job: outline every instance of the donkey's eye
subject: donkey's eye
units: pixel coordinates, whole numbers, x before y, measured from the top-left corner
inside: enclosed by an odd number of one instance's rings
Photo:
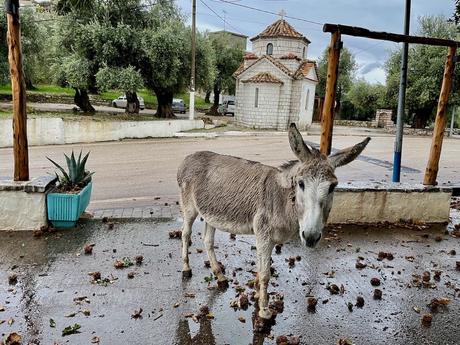
[[[304,190],[305,186],[303,181],[301,179],[298,183],[299,187],[303,190]]]
[[[328,193],[331,194],[334,190],[337,185],[338,184],[334,183],[330,185]]]

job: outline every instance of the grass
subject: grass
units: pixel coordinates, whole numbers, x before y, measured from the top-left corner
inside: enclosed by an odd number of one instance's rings
[[[78,113],[60,112],[27,112],[27,119],[42,118],[61,118],[67,121],[79,121],[84,120],[101,121],[111,121],[115,120],[124,121],[143,121],[164,120],[151,115],[118,113],[117,114],[111,113],[98,112],[93,115],[83,115]],[[0,119],[12,119],[12,112],[4,111],[0,111]]]
[[[26,91],[31,94],[44,94],[60,96],[67,96],[74,97],[74,90],[70,88],[55,86],[57,85],[43,85],[36,85],[36,89]],[[110,91],[103,92],[97,95],[92,95],[95,99],[106,102],[110,102],[120,96],[124,92],[117,90],[108,90]],[[150,91],[146,89],[142,89],[138,91],[138,95],[144,98],[145,103],[151,108],[156,108],[158,104],[156,96]],[[195,107],[201,109],[209,109],[212,104],[205,103],[203,98],[195,96]],[[11,84],[6,84],[4,85],[0,85],[0,95],[11,95]],[[185,104],[189,104],[189,92],[184,92],[176,95],[173,97],[183,99]]]

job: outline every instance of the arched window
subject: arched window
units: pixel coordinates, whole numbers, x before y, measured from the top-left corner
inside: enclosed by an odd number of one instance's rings
[[[268,55],[272,55],[273,53],[273,45],[272,43],[268,43],[266,49],[266,54]]]
[[[306,49],[307,48],[303,47],[303,51],[302,56],[305,60],[306,57]]]

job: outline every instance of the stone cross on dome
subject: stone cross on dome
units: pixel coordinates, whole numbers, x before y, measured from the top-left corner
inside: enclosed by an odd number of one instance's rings
[[[285,13],[287,12],[283,9],[282,8],[278,14],[281,18],[283,20],[287,13]]]

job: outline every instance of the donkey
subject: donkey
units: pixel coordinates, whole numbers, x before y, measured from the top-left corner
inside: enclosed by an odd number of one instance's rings
[[[309,148],[305,143],[295,124],[291,124],[288,132],[290,147],[298,159],[278,167],[273,167],[244,159],[205,151],[197,152],[186,157],[178,170],[177,179],[181,194],[181,207],[183,216],[182,243],[183,277],[191,277],[188,254],[193,222],[199,214],[205,219],[204,242],[212,270],[218,280],[219,285],[228,283],[214,253],[214,237],[216,228],[235,234],[254,234],[256,241],[258,280],[256,296],[259,300],[259,316],[264,319],[270,319],[272,315],[268,307],[267,287],[270,276],[271,254],[275,244],[280,244],[298,236],[305,247],[314,247],[321,238],[332,204],[334,190],[338,182],[333,170],[352,161],[363,151],[369,141],[369,137],[357,145],[340,151],[327,157],[314,148]]]

